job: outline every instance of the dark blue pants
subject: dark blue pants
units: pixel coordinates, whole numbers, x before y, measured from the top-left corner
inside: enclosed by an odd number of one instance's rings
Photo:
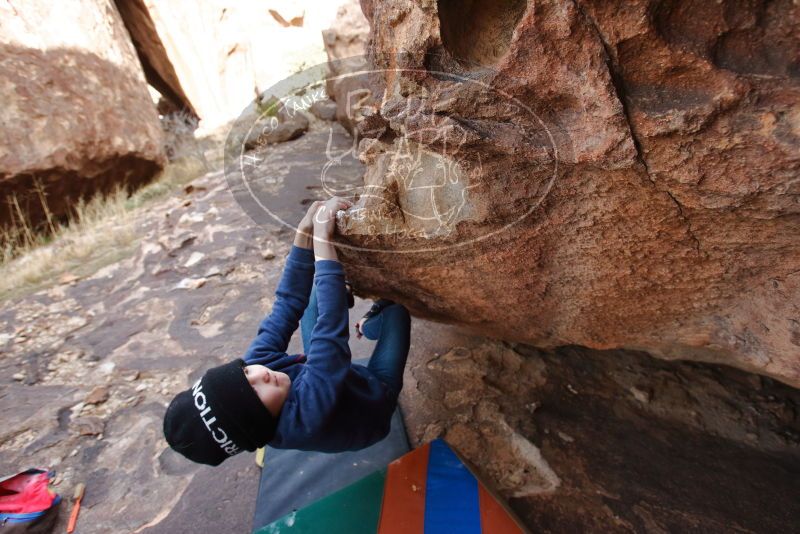
[[[367,368],[374,373],[379,380],[384,383],[396,399],[403,386],[403,374],[410,346],[410,315],[404,306],[395,303],[388,306],[379,313],[366,321],[362,326],[362,332],[369,340],[377,340],[368,364]],[[308,354],[312,332],[318,316],[316,292],[316,287],[312,286],[309,303],[300,322],[304,351]]]

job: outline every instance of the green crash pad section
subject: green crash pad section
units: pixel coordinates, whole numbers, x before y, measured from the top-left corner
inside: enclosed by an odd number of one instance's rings
[[[274,522],[258,530],[254,534],[281,534],[285,533],[298,534],[376,534],[381,510],[386,472],[383,468],[347,487],[295,512],[286,515]]]

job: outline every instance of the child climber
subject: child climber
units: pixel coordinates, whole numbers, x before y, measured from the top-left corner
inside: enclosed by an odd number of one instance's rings
[[[402,377],[410,342],[410,316],[403,306],[384,300],[378,301],[356,326],[358,336],[378,340],[367,367],[352,363],[348,340],[348,299],[344,271],[331,240],[335,228],[337,211],[352,206],[348,200],[334,197],[325,202],[315,202],[302,219],[276,291],[276,298],[272,311],[261,323],[256,337],[242,358],[210,369],[189,389],[178,394],[169,405],[164,418],[163,431],[170,446],[194,462],[215,465],[244,450],[252,451],[262,446],[331,452],[361,449],[386,437],[402,384]],[[305,354],[290,355],[285,352],[299,321]]]

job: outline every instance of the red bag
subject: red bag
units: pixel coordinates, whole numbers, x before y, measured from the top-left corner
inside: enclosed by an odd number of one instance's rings
[[[0,526],[3,534],[9,532],[8,527],[15,531],[30,532],[30,528],[36,526],[39,531],[43,523],[52,524],[57,514],[57,508],[61,500],[60,496],[49,489],[49,482],[53,475],[52,472],[39,469],[31,469],[0,480]]]

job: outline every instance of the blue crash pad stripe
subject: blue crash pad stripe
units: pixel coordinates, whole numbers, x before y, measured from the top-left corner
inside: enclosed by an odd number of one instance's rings
[[[426,483],[424,525],[424,534],[449,534],[455,532],[462,534],[481,534],[480,507],[477,480],[443,440],[433,440],[430,445],[430,449]]]

